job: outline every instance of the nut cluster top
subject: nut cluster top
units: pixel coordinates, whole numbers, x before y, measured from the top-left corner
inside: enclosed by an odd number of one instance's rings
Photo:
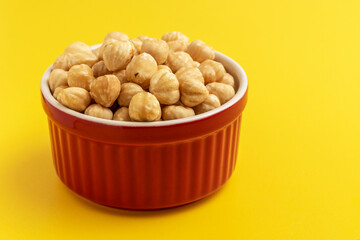
[[[92,51],[89,46],[82,42],[75,42],[69,45],[62,54],[55,60],[48,81],[49,87],[55,99],[68,108],[95,117],[120,121],[141,121],[145,122],[169,120],[189,117],[209,111],[218,107],[230,100],[235,95],[234,84],[234,79],[226,70],[220,62],[215,61],[215,50],[200,40],[189,41],[187,36],[179,32],[167,32],[159,39],[142,36],[130,39],[126,34],[119,32],[111,32],[105,36],[102,46]]]

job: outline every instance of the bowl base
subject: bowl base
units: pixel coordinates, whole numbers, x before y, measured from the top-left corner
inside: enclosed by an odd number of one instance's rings
[[[80,199],[85,202],[94,205],[96,205],[96,207],[103,207],[110,208],[116,210],[137,211],[144,211],[149,212],[154,211],[169,210],[184,207],[189,205],[196,204],[196,203],[211,197],[223,188],[223,187],[227,181],[216,189],[198,198],[181,203],[171,205],[167,206],[158,207],[150,208],[152,207],[146,208],[140,208],[132,207],[120,206],[112,204],[104,203],[98,201],[87,197],[82,195],[74,190],[70,188],[62,181],[61,181],[65,186],[67,190],[69,190],[76,198]]]

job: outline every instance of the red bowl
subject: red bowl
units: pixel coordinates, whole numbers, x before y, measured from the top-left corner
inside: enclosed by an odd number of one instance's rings
[[[135,209],[155,209],[172,207],[186,204],[203,198],[219,189],[230,177],[235,167],[239,138],[242,112],[246,104],[248,82],[244,70],[232,59],[222,54],[217,52],[216,60],[222,63],[229,73],[233,75],[236,83],[236,95],[229,101],[217,109],[198,115],[182,119],[147,123],[143,122],[122,122],[96,118],[79,113],[65,107],[55,100],[50,91],[48,82],[51,66],[45,72],[41,81],[42,104],[48,118],[54,166],[59,177],[65,185],[78,194],[97,203],[118,208]]]

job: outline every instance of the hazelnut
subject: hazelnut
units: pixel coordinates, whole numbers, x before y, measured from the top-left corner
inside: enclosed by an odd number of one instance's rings
[[[141,92],[145,91],[138,85],[134,83],[130,82],[129,82],[121,85],[121,90],[119,96],[117,100],[119,105],[128,107],[133,96],[140,92]]]
[[[197,61],[201,63],[206,60],[208,59],[213,60],[215,57],[215,52],[212,47],[206,45],[203,41],[199,40],[193,40],[195,41],[191,42],[187,49],[187,53],[189,53],[193,60]]]
[[[53,96],[58,102],[59,100],[62,89],[63,90],[67,88],[69,87],[67,86],[60,86],[56,88],[53,93]]]
[[[167,70],[166,69],[162,69],[162,70],[157,71],[152,77],[150,81],[150,86],[149,90],[158,100],[161,104],[170,105],[175,103],[179,101],[180,96],[179,87],[179,83],[175,75]]]
[[[191,108],[183,106],[179,106],[171,105],[172,106],[167,106],[162,109],[162,118],[165,120],[171,120],[175,119],[184,118],[192,116],[196,115],[195,114],[194,110]]]
[[[141,92],[133,96],[130,102],[129,109],[129,114],[130,118],[134,121],[146,121],[144,122],[152,121],[156,121],[160,119],[161,117],[161,109],[160,104],[156,98],[155,96],[150,93],[146,92]]]
[[[89,93],[89,92],[82,88],[76,87],[68,87],[70,88],[63,89],[59,97],[59,102],[65,106],[71,109],[79,112],[83,112],[90,103],[91,101],[91,97]]]
[[[171,41],[167,42],[167,43],[169,47],[169,51],[172,52],[182,51],[186,51],[189,44],[188,41],[180,40],[174,40],[176,41]]]
[[[75,65],[83,64],[87,64],[88,66],[92,66],[97,61],[97,57],[91,52],[91,54],[89,53],[82,53],[80,52],[76,54],[71,54],[69,60],[69,66],[70,68]]]
[[[69,69],[69,54],[63,54],[58,57],[57,58],[53,64],[52,69],[62,69],[66,71],[70,70]]]
[[[103,53],[103,57],[106,68],[111,71],[115,71],[123,69],[127,66],[134,54],[135,50],[135,49],[132,43],[128,41],[118,41],[110,43],[109,43],[105,45]]]
[[[106,35],[104,39],[104,42],[109,39],[112,39],[120,41],[125,41],[129,40],[128,34],[127,36],[125,33],[118,32],[116,31],[112,32],[111,32]]]
[[[99,77],[94,80],[90,86],[90,93],[92,98],[94,99],[96,103],[100,104],[105,107],[110,107],[115,101],[118,97],[120,92],[121,87],[120,82],[116,76],[114,75],[105,75]]]
[[[182,40],[188,42],[189,40],[187,36],[180,32],[172,31],[174,32],[168,32],[164,34],[163,33],[162,40],[163,40],[167,42],[178,40]]]
[[[105,65],[103,60],[102,60],[98,62],[93,65],[92,68],[93,73],[94,77],[97,77],[109,74],[111,74],[111,71],[108,70]]]
[[[78,41],[71,43],[64,51],[64,53],[71,54],[77,53],[80,52],[92,52],[92,51],[88,45],[80,41]]]
[[[121,70],[113,72],[113,73],[119,80],[121,84],[128,82],[129,82],[126,77],[125,69]]]
[[[225,103],[232,98],[235,94],[234,88],[229,85],[222,83],[214,82],[206,85],[206,87],[208,90],[210,94],[212,94],[216,95],[219,99],[221,104],[223,104]]]
[[[167,64],[175,74],[181,67],[193,67],[195,66],[193,61],[191,57],[188,53],[182,52],[171,52],[170,54],[169,52],[168,58],[166,62],[166,66]]]
[[[204,85],[204,84],[198,81],[194,80],[184,80],[186,81],[181,81],[180,84],[181,101],[183,104],[189,107],[193,107],[201,103],[208,97],[209,93],[207,89]]]
[[[142,35],[140,36],[138,36],[137,39],[141,40],[143,42],[145,40],[150,38],[150,37]]]
[[[204,77],[205,83],[206,84],[213,82],[220,81],[218,80],[222,79],[226,72],[225,68],[224,67],[221,63],[211,60],[205,60],[200,64],[199,69]]]
[[[96,63],[98,59],[97,57],[92,51],[89,46],[82,42],[74,42],[67,47],[64,52],[65,56],[67,54],[69,55],[68,60],[68,67],[70,68],[75,65],[84,64],[91,66]]]
[[[99,47],[98,56],[97,54],[98,60],[103,60],[103,54],[105,47],[107,44],[116,42],[119,41],[111,38],[109,39],[108,39],[102,43],[103,44]]]
[[[150,80],[152,76],[157,70],[157,64],[155,60],[150,54],[146,53],[141,53],[140,55],[134,56],[130,63],[127,65],[126,70],[126,78],[130,81],[139,84],[143,89],[147,89],[149,88]]]
[[[111,110],[107,108],[102,106],[99,104],[91,104],[91,105],[87,107],[84,113],[87,115],[99,118],[107,119],[112,120],[113,116],[113,114]]]
[[[235,82],[233,76],[228,73],[224,73],[226,74],[219,80],[217,82],[226,84],[232,86],[234,89],[235,85]]]
[[[135,55],[137,55],[141,53],[142,42],[141,40],[137,38],[134,38],[129,40],[134,46],[135,48]]]
[[[210,94],[209,95],[201,104],[200,104],[194,107],[195,112],[196,114],[200,114],[211,110],[221,106],[221,105],[220,101],[216,95]]]
[[[151,55],[156,61],[158,65],[163,64],[166,60],[168,56],[169,51],[169,47],[165,41],[159,39],[153,38],[148,38],[150,39],[145,39],[142,44],[141,51],[143,53],[145,52]]]
[[[68,73],[68,85],[71,87],[80,87],[86,89],[88,92],[90,89],[90,85],[93,81],[96,78],[94,78],[92,69],[87,65],[85,64],[81,64],[79,65],[75,65],[71,67]]]
[[[183,81],[188,80],[192,80],[202,82],[200,83],[204,84],[204,79],[199,69],[195,67],[182,67],[175,74],[177,78],[180,83]]]
[[[172,72],[172,70],[166,65],[158,65],[158,71],[164,69],[170,72],[171,74]]]
[[[67,86],[68,84],[68,72],[63,70],[64,69],[54,69],[50,74],[48,82],[50,88],[53,93],[55,89],[60,86]]]
[[[126,107],[122,107],[118,109],[117,110],[114,114],[113,119],[113,120],[122,121],[131,121],[131,119],[129,115],[129,109]]]

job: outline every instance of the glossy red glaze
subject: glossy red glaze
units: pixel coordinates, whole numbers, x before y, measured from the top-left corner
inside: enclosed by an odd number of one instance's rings
[[[205,118],[171,125],[159,126],[114,126],[83,119],[63,111],[51,103],[43,94],[42,103],[48,118],[53,158],[56,171],[61,180],[72,190],[84,197],[98,203],[114,207],[132,209],[154,209],[171,207],[186,204],[200,199],[219,189],[230,177],[235,167],[240,129],[241,115],[247,100],[247,89],[243,96],[231,106]]]

